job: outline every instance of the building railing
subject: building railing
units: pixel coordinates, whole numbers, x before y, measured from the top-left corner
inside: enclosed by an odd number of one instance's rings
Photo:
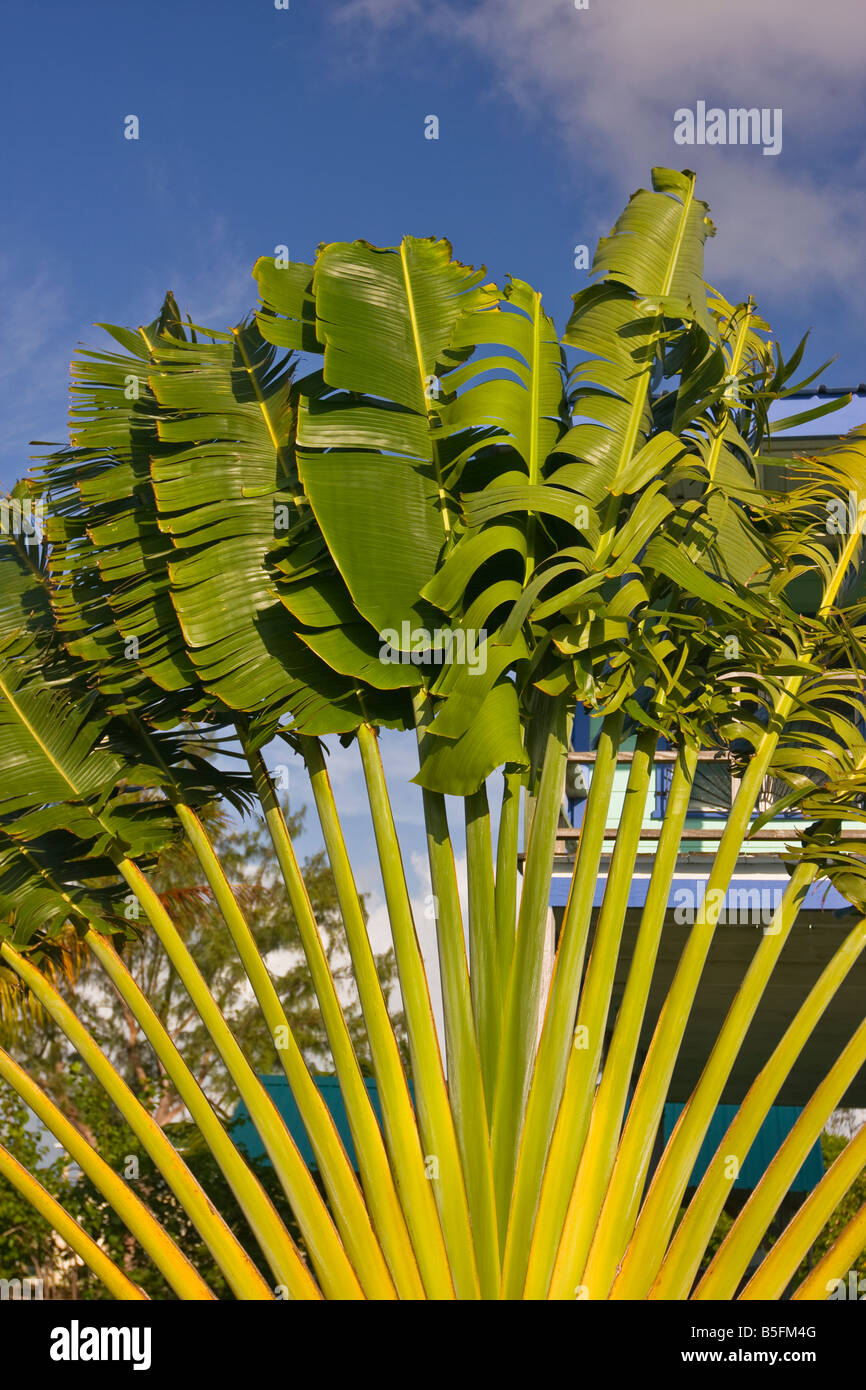
[[[697,797],[690,806],[682,836],[683,841],[717,841],[721,838],[738,782],[732,772],[732,758],[711,750],[698,752],[699,769],[696,777]],[[649,819],[658,823],[664,819],[674,766],[678,755],[675,750],[661,750],[654,754],[656,776],[654,808]],[[750,836],[750,842],[790,842],[797,832],[793,823],[803,818],[796,809],[782,811],[762,828]],[[764,778],[752,819],[762,814],[785,795],[786,785],[772,776]],[[557,836],[565,841],[577,838],[581,829],[575,822],[575,812],[584,798],[576,798],[568,791],[571,826],[562,826]],[[721,774],[715,786],[700,792],[700,765],[714,764]],[[594,750],[571,750],[568,755],[568,763],[579,766],[592,766],[597,758]],[[642,839],[648,841],[659,839],[660,825],[647,823],[642,832]],[[846,838],[866,839],[866,829],[852,828],[846,831]],[[617,764],[630,764],[635,754],[624,751],[617,754]],[[605,828],[605,839],[615,839],[618,826],[612,825]],[[713,806],[710,793],[720,793],[719,804]],[[703,822],[700,826],[688,825],[689,820]],[[785,826],[785,821],[792,823],[790,829]]]

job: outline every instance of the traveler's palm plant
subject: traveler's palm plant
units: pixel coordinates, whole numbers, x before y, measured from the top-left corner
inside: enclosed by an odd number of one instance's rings
[[[862,538],[827,528],[828,506],[866,486],[866,441],[854,437],[828,459],[802,465],[792,491],[768,491],[759,472],[771,404],[792,392],[804,345],[785,362],[750,301],[733,307],[704,283],[701,252],[712,227],[690,175],[657,169],[601,245],[562,340],[531,286],[514,278],[501,290],[453,259],[447,242],[408,238],[396,249],[326,244],[313,265],[257,262],[261,306],[254,320],[222,334],[184,324],[171,295],[149,328],[111,329],[113,351],[82,352],[73,364],[72,446],[45,459],[31,483],[45,505],[44,546],[8,535],[0,548],[0,983],[8,1006],[19,990],[54,1018],[116,1104],[185,1209],[238,1298],[731,1298],[805,1155],[866,1058],[866,1023],[841,1053],[697,1285],[696,1278],[733,1180],[725,1156],[745,1155],[795,1059],[866,943],[866,916],[822,973],[751,1088],[678,1226],[684,1192],[713,1113],[809,884],[826,876],[866,914],[866,874],[844,825],[861,818],[866,766],[860,681],[866,632]],[[652,1145],[727,886],[769,778],[810,829],[791,843],[791,881],[648,1187]],[[358,1158],[355,1173],[200,815],[216,797],[264,815],[314,983]],[[53,974],[77,950],[91,951],[135,1017],[231,1185],[268,1265],[258,1270],[159,1127],[115,1072],[57,990]],[[194,850],[251,983],[316,1156],[320,1187],[210,994],[183,937],[147,876],[161,847],[183,835]],[[297,1246],[122,960],[132,900],[150,923],[256,1125],[302,1232]],[[263,749],[277,738],[305,762],[338,894],[382,1109],[376,1119]],[[699,755],[712,749],[735,759],[739,783],[706,889],[643,1063],[637,1049]],[[391,927],[411,1058],[407,1076],[376,968],[320,740],[358,741]],[[446,1022],[442,1054],[380,753],[382,727],[417,741]],[[198,1273],[139,1200],[5,1051],[0,1072],[75,1158],[181,1298],[213,1297]],[[579,703],[602,719],[597,754],[551,981],[542,968],[571,717]],[[828,1172],[749,1283],[744,1297],[778,1296],[866,1161],[865,1129]],[[677,750],[667,809],[620,1010],[611,1018],[613,981],[658,740]],[[0,1175],[17,1185],[119,1299],[144,1296],[11,1154],[0,1147]],[[600,915],[591,917],[617,758],[633,739],[629,784]],[[796,1295],[817,1298],[866,1241],[861,1211]],[[469,918],[464,923],[445,796],[463,799]],[[240,747],[244,773],[218,771],[212,753]],[[495,845],[487,798],[494,773],[503,790]],[[527,812],[522,890],[516,888],[521,802]]]

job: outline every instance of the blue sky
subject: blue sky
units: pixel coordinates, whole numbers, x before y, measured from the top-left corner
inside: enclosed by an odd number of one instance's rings
[[[68,359],[78,342],[97,343],[95,320],[134,325],[151,319],[168,287],[197,321],[223,328],[253,307],[252,261],[286,243],[293,258],[311,259],[319,242],[357,237],[392,245],[405,233],[448,236],[460,260],[487,264],[492,280],[511,272],[536,284],[561,327],[584,276],[574,269],[574,246],[593,246],[655,163],[696,168],[719,233],[708,245],[707,274],[733,300],[752,291],[787,351],[812,326],[811,364],[838,353],[824,380],[844,385],[866,381],[866,344],[861,326],[864,295],[866,24],[861,0],[727,0],[722,7],[686,0],[592,0],[580,11],[568,0],[292,0],[285,11],[264,0],[151,0],[144,5],[101,0],[6,7],[0,141],[0,482],[8,485],[27,469],[32,440],[64,440]],[[674,111],[698,103],[783,111],[782,153],[767,157],[758,146],[675,146]],[[410,740],[387,744],[398,817],[409,840],[414,893],[424,895],[420,804],[406,781],[413,767]],[[376,892],[355,755],[336,751],[333,768],[362,885]],[[866,420],[866,400],[845,414],[846,427]],[[123,138],[128,115],[139,117],[139,140]],[[424,139],[428,115],[439,117],[439,140]]]

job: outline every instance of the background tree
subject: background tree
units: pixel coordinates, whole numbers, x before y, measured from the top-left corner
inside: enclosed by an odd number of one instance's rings
[[[314,1073],[333,1074],[333,1064],[312,981],[304,959],[294,915],[272,864],[266,833],[257,820],[238,821],[221,808],[211,807],[203,817],[272,975],[307,1064]],[[274,1049],[231,940],[190,846],[182,840],[161,853],[153,877],[154,886],[179,925],[204,977],[257,1072],[275,1071]],[[144,1038],[138,1024],[91,957],[84,954],[80,971],[60,979],[60,989],[132,1089],[156,1088],[155,1118],[163,1125],[184,1118],[183,1105]],[[143,916],[137,939],[127,943],[122,955],[134,978],[148,996],[172,1039],[181,1046],[189,1066],[219,1112],[228,1117],[237,1103],[237,1093],[183,987]],[[306,857],[303,872],[334,978],[340,989],[353,1044],[364,1066],[369,1069],[369,1045],[354,983],[331,872],[323,851]],[[68,1070],[69,1044],[46,1016],[22,1028],[12,1016],[0,1028],[0,1039],[64,1107],[73,1103]],[[392,949],[375,957],[386,996],[395,999],[397,984]],[[293,835],[301,831],[305,813],[287,814]],[[394,1011],[395,1026],[403,1036],[402,1014]]]
[[[189,1253],[220,1297],[233,1297],[227,1283],[180,1205],[112,1102],[53,1022],[41,1010],[31,1015],[20,996],[7,1001],[0,1042],[50,1094],[115,1171],[127,1177],[173,1238]],[[202,816],[265,958],[307,1064],[314,1073],[332,1074],[330,1049],[292,911],[271,864],[266,833],[256,818],[240,819],[213,805]],[[117,996],[91,955],[76,956],[76,967],[56,975],[60,989],[129,1086],[171,1138],[221,1213],[263,1270],[267,1268],[229,1186],[126,1004]],[[257,1073],[277,1071],[273,1045],[214,900],[188,844],[181,840],[161,853],[152,880],[184,935],[209,986]],[[56,1155],[56,1145],[12,1091],[0,1086],[0,1139],[93,1235],[152,1298],[173,1298],[170,1287],[132,1239],[123,1221],[65,1154]],[[147,920],[140,919],[137,939],[126,943],[123,958],[219,1113],[229,1121],[239,1095]],[[57,1242],[50,1227],[16,1190],[0,1178],[0,1278],[42,1277],[47,1296],[101,1300],[108,1296],[101,1282]],[[303,872],[358,1057],[369,1067],[369,1045],[353,979],[332,876],[325,854],[316,851],[304,860]],[[280,1184],[266,1159],[250,1161],[270,1198],[300,1241]],[[397,981],[392,950],[375,956],[386,997],[394,999]],[[296,836],[303,829],[304,811],[291,814],[284,806],[287,822]],[[403,1015],[396,1008],[392,1016],[399,1036],[404,1037]]]

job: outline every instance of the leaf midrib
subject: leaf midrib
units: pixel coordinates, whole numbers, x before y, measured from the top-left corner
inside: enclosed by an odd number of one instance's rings
[[[0,675],[0,693],[8,702],[20,722],[51,764],[70,788],[76,798],[81,799],[83,794],[51,752],[40,736],[35,727],[27,718],[23,710],[14,697],[15,692],[10,690],[4,679]]]
[[[642,372],[642,382],[633,400],[623,445],[615,472],[615,478],[633,457],[636,439],[645,404],[652,372],[652,363]],[[695,181],[693,177],[683,202],[679,225],[673,244],[662,286],[660,298],[669,295],[680,252],[684,243],[689,216],[694,198]],[[613,515],[610,526],[606,527],[600,537],[595,557],[597,562],[604,553],[615,529],[616,515],[619,509],[620,499],[614,498],[612,507]]]
[[[431,436],[431,453],[436,475],[436,481],[440,504],[440,511],[446,538],[450,538],[451,524],[446,493],[440,467],[437,447],[432,437],[431,412],[426,387],[426,376],[422,342],[409,270],[406,257],[406,244],[404,239],[400,246],[401,266],[408,310],[420,380],[426,418]]]

